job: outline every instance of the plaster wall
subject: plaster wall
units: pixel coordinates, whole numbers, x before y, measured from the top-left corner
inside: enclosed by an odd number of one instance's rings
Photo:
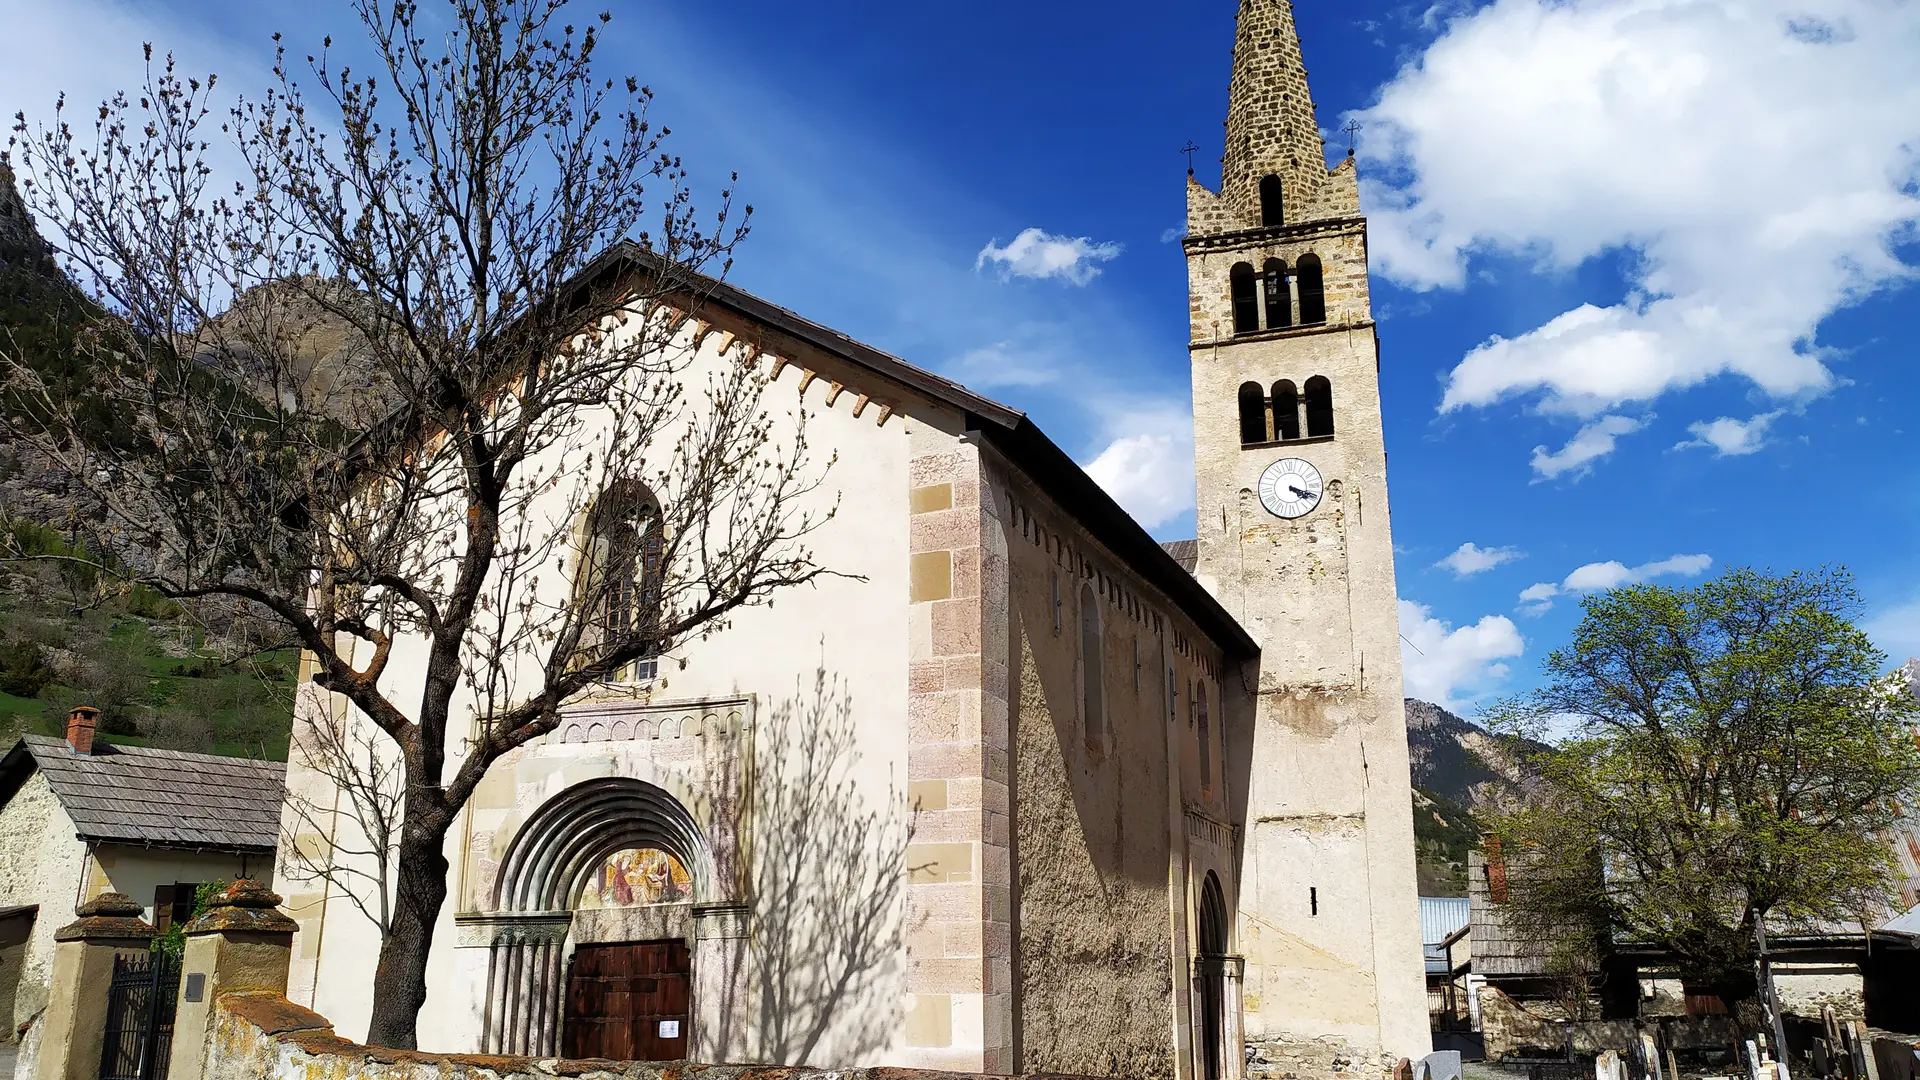
[[[74,910],[84,898],[81,893],[87,847],[75,838],[75,828],[43,775],[36,771],[0,810],[0,907],[39,905],[25,941],[6,950],[0,964],[0,1002],[9,996],[4,988],[11,983],[11,1010],[0,1014],[0,1045],[12,1045],[18,1039],[20,1025],[36,1022],[48,1004],[55,930],[74,919]],[[34,1062],[24,1053],[16,1075],[33,1076]]]
[[[1016,1071],[1104,1075],[1176,1076],[1191,1039],[1185,1031],[1188,880],[1183,808],[1225,814],[1227,784],[1222,769],[1217,647],[1200,639],[1155,593],[1016,475],[1001,477],[1009,577],[1009,668],[1015,673],[1012,730]],[[1199,735],[1169,693],[1205,685],[1212,706],[1207,781],[1198,765]],[[1089,725],[1083,682],[1090,661],[1099,675],[1103,719]],[[1082,618],[1091,603],[1100,622],[1099,652],[1091,657],[1083,651]]]
[[[882,409],[866,395],[897,391],[863,386],[828,358],[770,345],[758,362],[767,371],[778,356],[787,360],[765,394],[776,445],[791,445],[802,408],[812,461],[832,466],[805,508],[832,516],[806,543],[832,577],[776,595],[771,606],[737,612],[707,640],[690,642],[661,659],[657,680],[594,695],[577,709],[605,713],[609,722],[577,742],[558,732],[498,763],[447,842],[456,880],[436,932],[420,1029],[423,1046],[445,1051],[478,1051],[486,982],[486,952],[455,916],[487,909],[497,857],[533,808],[574,782],[611,773],[658,781],[710,826],[728,790],[752,791],[739,845],[739,881],[747,894],[779,885],[802,906],[787,905],[777,934],[765,923],[781,896],[757,896],[749,981],[764,991],[809,987],[823,991],[806,1006],[808,1023],[748,1006],[735,1060],[870,1062],[886,1059],[900,1044],[905,955],[899,893],[903,888],[907,771],[909,458],[914,438],[955,443],[963,420],[920,402]],[[375,928],[338,889],[292,879],[282,869],[287,912],[299,922],[289,994],[359,1038],[367,1029],[371,978],[380,943]],[[741,753],[711,754],[704,724],[662,726],[658,713],[699,717],[727,703],[746,703]],[[832,942],[849,927],[846,911],[862,902],[877,912],[866,930],[879,948],[862,953],[850,980],[831,980]],[[717,365],[743,362],[744,346],[716,332],[698,346],[684,381],[697,388]],[[413,700],[423,669],[420,642],[402,642],[386,680],[397,701]],[[298,711],[306,717],[345,707],[340,700],[308,689]],[[288,786],[324,798],[323,782],[295,762]],[[351,847],[353,836],[302,838],[308,849]],[[544,588],[565,588],[566,572],[556,566]],[[844,849],[855,836],[873,841],[866,851]],[[624,736],[615,732],[612,719],[631,712]],[[777,802],[788,820],[771,820],[765,809]],[[676,347],[696,349],[690,326]],[[464,730],[448,738],[455,756]]]
[[[155,891],[158,886],[185,883],[228,882],[249,876],[272,888],[273,856],[186,852],[102,844],[95,845],[89,865],[83,899],[92,899],[107,891],[122,892],[143,906],[143,919],[156,925]]]

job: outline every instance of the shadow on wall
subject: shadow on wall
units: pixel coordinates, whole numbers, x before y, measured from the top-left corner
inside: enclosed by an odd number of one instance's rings
[[[905,858],[912,827],[901,792],[891,780],[878,809],[868,783],[863,791],[853,703],[841,681],[820,668],[810,688],[799,682],[794,697],[771,705],[754,731],[754,776],[749,797],[734,808],[740,836],[750,837],[748,894],[752,897],[752,975],[732,992],[751,995],[757,1023],[748,1048],[752,1060],[801,1065],[821,1054],[839,1063],[864,1062],[891,1045],[898,1030]],[[741,1017],[745,1012],[729,1001],[724,1015]]]

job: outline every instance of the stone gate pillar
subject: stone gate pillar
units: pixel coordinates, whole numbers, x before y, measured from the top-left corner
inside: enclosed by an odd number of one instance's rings
[[[217,998],[239,991],[286,994],[296,923],[277,908],[282,898],[257,882],[241,878],[211,897],[207,910],[184,928],[187,939],[182,968],[168,1080],[200,1080],[204,1076],[209,1027]]]
[[[35,1080],[94,1080],[99,1074],[104,1046],[109,993],[116,955],[125,952],[147,952],[156,930],[141,917],[143,907],[121,892],[107,892],[75,909],[78,920],[56,931],[50,995],[42,1026]]]

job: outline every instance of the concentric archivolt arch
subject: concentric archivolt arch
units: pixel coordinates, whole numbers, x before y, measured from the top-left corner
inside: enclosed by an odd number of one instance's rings
[[[688,869],[697,899],[710,899],[713,874],[711,851],[703,831],[678,799],[659,787],[635,778],[611,777],[582,782],[560,793],[536,811],[514,838],[502,866],[494,909],[504,912],[564,911],[573,908],[588,878],[608,855],[631,848],[656,848],[672,856]]]

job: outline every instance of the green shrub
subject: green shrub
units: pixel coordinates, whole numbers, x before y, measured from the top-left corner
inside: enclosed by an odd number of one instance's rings
[[[38,643],[25,639],[20,639],[0,647],[0,692],[24,698],[34,698],[55,678],[55,672],[46,662],[44,653]]]
[[[162,955],[176,961],[183,956],[185,941],[185,922],[172,923],[166,932],[155,937],[152,942],[151,951],[157,955]],[[188,922],[205,912],[212,897],[228,886],[229,881],[219,880],[199,884],[195,891],[193,910]]]

